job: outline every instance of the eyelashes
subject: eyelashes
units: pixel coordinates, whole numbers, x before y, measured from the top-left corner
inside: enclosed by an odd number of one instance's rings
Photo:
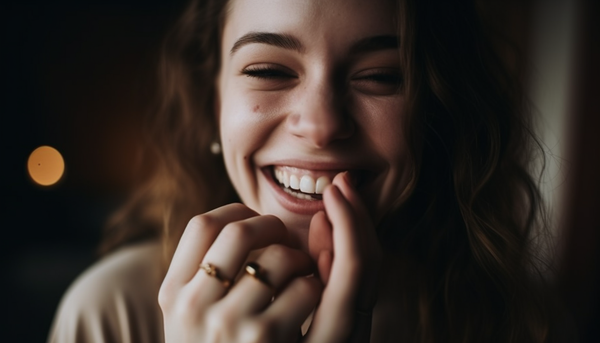
[[[390,95],[398,93],[402,89],[403,79],[402,73],[396,68],[374,68],[361,71],[351,76],[348,82],[349,87],[363,93],[370,95]],[[278,65],[261,64],[249,66],[243,69],[240,73],[253,80],[258,89],[273,90],[286,88],[295,84],[295,82],[299,77],[295,72],[288,68]]]
[[[291,72],[283,70],[283,68],[279,68],[268,66],[252,66],[244,69],[241,73],[249,77],[260,79],[280,80],[287,79],[296,79],[299,78],[291,73]]]
[[[261,79],[284,79],[289,78],[297,79],[298,77],[290,72],[285,71],[278,68],[268,67],[264,67],[250,67],[243,70],[242,72],[245,76]],[[371,81],[376,82],[390,84],[398,84],[402,82],[402,75],[398,72],[375,72],[357,77],[356,76],[355,80]]]
[[[370,81],[377,82],[379,83],[393,85],[400,85],[403,80],[401,73],[383,72],[375,73],[360,77],[355,80]]]

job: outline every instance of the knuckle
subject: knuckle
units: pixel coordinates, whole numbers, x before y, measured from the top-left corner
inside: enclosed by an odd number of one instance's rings
[[[242,221],[237,221],[239,222],[235,222],[227,224],[221,233],[229,239],[243,241],[248,240],[252,238],[252,231],[250,225]]]
[[[291,261],[293,258],[291,249],[283,245],[278,244],[274,244],[267,247],[264,252],[265,258],[266,259],[274,261],[281,261],[285,263]]]
[[[232,209],[236,211],[242,211],[249,210],[249,208],[245,205],[241,203],[232,203],[224,206]]]
[[[207,230],[211,231],[216,230],[218,226],[216,218],[212,215],[208,213],[203,214],[194,216],[188,223],[187,229],[200,230]]]

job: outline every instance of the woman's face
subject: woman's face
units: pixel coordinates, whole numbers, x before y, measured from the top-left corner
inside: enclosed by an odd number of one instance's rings
[[[218,82],[219,102],[217,106],[224,159],[230,179],[244,203],[261,214],[273,214],[280,218],[300,244],[305,247],[311,215],[324,208],[319,195],[323,187],[339,172],[349,171],[376,225],[406,186],[410,169],[403,131],[403,95],[400,87],[402,78],[397,47],[396,27],[393,20],[394,6],[390,0],[233,0],[224,26],[221,68]]]

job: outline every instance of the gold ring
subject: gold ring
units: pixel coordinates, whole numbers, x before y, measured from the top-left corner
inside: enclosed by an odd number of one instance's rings
[[[250,262],[246,264],[245,268],[245,272],[268,287],[272,290],[273,290],[273,288],[266,278],[266,273],[263,269],[258,263],[254,262]]]
[[[200,264],[200,266],[201,271],[202,270],[208,275],[215,278],[220,281],[225,288],[229,288],[231,285],[231,281],[223,277],[222,276],[218,271],[217,267],[209,263],[204,263]]]

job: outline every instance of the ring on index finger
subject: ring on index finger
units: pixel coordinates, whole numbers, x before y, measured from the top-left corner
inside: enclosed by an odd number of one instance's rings
[[[227,289],[231,286],[232,282],[221,275],[218,270],[215,266],[209,263],[203,263],[198,267],[202,270],[208,275],[215,278]]]

